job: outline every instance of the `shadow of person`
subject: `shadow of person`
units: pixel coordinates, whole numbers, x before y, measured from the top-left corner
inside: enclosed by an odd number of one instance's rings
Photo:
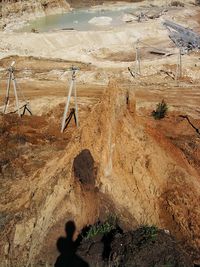
[[[60,237],[57,241],[57,248],[60,253],[60,254],[57,259],[55,264],[54,267],[89,267],[88,263],[83,260],[82,258],[75,254],[79,245],[80,241],[78,238],[77,241],[73,241],[73,236],[75,232],[76,229],[75,224],[73,221],[68,221],[65,226],[66,237]]]

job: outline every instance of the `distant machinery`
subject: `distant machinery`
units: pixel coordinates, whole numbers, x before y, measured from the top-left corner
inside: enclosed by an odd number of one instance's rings
[[[181,46],[187,53],[187,51],[195,49],[200,49],[200,35],[194,32],[190,29],[182,26],[171,21],[167,20],[162,24],[169,30],[169,36],[176,46],[180,48]]]

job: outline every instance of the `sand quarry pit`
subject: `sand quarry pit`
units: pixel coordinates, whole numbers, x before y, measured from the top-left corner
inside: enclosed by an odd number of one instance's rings
[[[111,32],[95,33],[91,32],[28,34],[16,33],[10,34],[1,33],[1,45],[2,51],[0,63],[0,107],[4,104],[7,79],[6,69],[12,61],[16,61],[15,72],[16,80],[26,99],[30,101],[33,116],[25,115],[21,118],[13,112],[14,95],[12,90],[7,114],[0,114],[0,250],[1,266],[54,266],[55,260],[72,260],[72,266],[78,266],[85,261],[90,267],[101,266],[198,266],[200,262],[200,247],[199,228],[200,212],[199,208],[200,194],[200,115],[199,52],[193,52],[183,55],[183,77],[175,81],[177,55],[174,45],[169,38],[159,19],[137,24],[140,30],[154,27],[151,37],[147,36],[146,41],[155,49],[155,35],[170,56],[151,53],[153,49],[141,44],[141,67],[142,75],[133,78],[127,68],[135,69],[135,50],[132,54],[132,42],[129,35],[138,22],[133,22],[133,28],[129,22],[123,31],[120,27]],[[77,88],[80,125],[78,129],[72,119],[65,131],[61,133],[61,122],[68,92],[71,75],[69,68],[73,65],[81,68],[77,75]],[[86,239],[84,235],[91,225],[101,228],[111,215],[115,217],[115,226],[106,224],[110,231],[108,236],[101,232]],[[188,9],[194,12],[194,6],[190,5],[169,11],[166,16],[173,16],[177,12],[177,18],[182,22],[187,19],[191,26],[195,19],[187,16]],[[164,98],[169,108],[166,117],[161,120],[154,120],[151,113]],[[75,40],[82,40],[81,45],[67,44],[67,49],[60,40],[69,40],[73,33]],[[63,253],[63,246],[73,246],[73,256]],[[26,51],[21,49],[20,41],[26,42]],[[44,41],[35,46],[40,38]],[[20,95],[20,105],[23,100]],[[71,108],[74,103],[72,97]]]

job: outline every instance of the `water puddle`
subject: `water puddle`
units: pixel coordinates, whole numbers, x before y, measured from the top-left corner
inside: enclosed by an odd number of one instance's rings
[[[133,11],[133,8],[125,8],[127,9],[122,8],[121,10],[117,9],[118,10],[108,10],[102,9],[98,10],[90,9],[77,9],[70,12],[56,15],[52,15],[44,17],[31,21],[29,21],[28,25],[17,31],[24,32],[29,32],[33,31],[46,32],[60,30],[72,30],[72,29],[80,31],[97,30],[102,30],[107,29],[125,24],[125,23],[122,19],[123,15]]]

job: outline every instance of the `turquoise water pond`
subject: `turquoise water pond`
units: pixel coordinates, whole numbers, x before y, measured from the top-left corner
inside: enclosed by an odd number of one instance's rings
[[[124,14],[133,11],[132,9],[128,8],[127,9],[115,10],[103,10],[105,9],[97,10],[79,9],[66,13],[48,16],[36,19],[37,20],[29,21],[28,25],[19,30],[21,32],[29,32],[33,29],[37,30],[40,32],[47,32],[51,31],[60,30],[72,29],[81,31],[96,30],[101,30],[110,28],[116,26],[122,25],[125,23],[121,19]],[[101,26],[89,23],[90,20],[95,17],[108,17],[112,18],[110,25],[105,26]]]

